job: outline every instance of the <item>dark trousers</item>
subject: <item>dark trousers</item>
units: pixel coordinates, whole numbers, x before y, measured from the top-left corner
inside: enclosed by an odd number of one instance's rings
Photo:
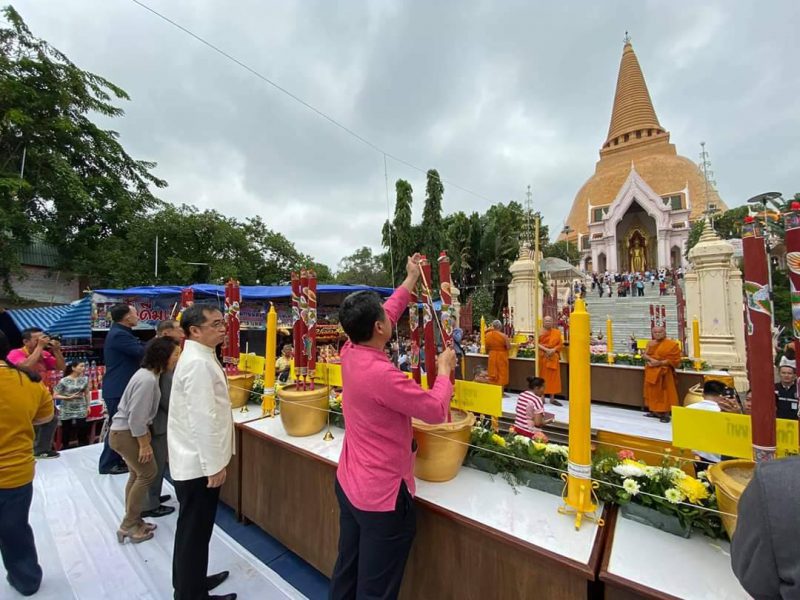
[[[147,498],[144,505],[143,511],[153,510],[159,507],[161,503],[159,499],[161,495],[164,474],[167,461],[168,450],[166,433],[163,435],[153,435],[151,439],[151,446],[153,450],[154,461],[157,469],[156,476],[149,489]]]
[[[209,544],[213,530],[220,488],[207,488],[208,478],[203,477],[195,479],[182,481],[175,480],[174,485],[179,505],[179,512],[174,544],[172,576],[175,600],[198,600],[207,598],[206,580],[208,565]]]
[[[47,423],[40,425],[34,426],[35,431],[34,456],[48,451],[53,450],[54,440],[59,422],[57,416]]]
[[[61,443],[62,449],[68,449],[73,438],[77,438],[77,446],[84,446],[90,444],[90,438],[91,424],[84,419],[74,418],[76,419],[67,419],[60,421],[62,433],[61,438]]]
[[[7,574],[7,579],[10,585],[23,595],[28,596],[38,592],[42,579],[42,570],[38,563],[38,558],[33,533],[29,523],[29,513],[33,492],[33,484],[29,483],[18,488],[0,489],[0,552]]]
[[[352,506],[338,482],[334,486],[340,509],[340,534],[338,548],[338,556],[331,581],[329,593],[329,600],[357,599],[361,600],[394,599],[398,596],[408,555],[416,532],[416,516],[414,502],[404,482],[400,485],[394,510],[387,512],[362,511]]]
[[[104,441],[104,446],[99,461],[99,471],[101,474],[108,473],[113,467],[125,465],[123,458],[109,446],[109,441],[110,435],[107,435]],[[107,409],[109,426],[114,415],[116,414],[120,400],[120,398],[104,398]]]

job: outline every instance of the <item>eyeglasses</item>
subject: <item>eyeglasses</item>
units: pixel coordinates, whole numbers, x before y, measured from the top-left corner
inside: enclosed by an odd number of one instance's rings
[[[224,320],[215,320],[214,322],[201,324],[200,327],[221,328],[225,328],[225,324]]]

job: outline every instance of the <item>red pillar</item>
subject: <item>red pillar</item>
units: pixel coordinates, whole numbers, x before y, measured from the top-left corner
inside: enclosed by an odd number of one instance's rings
[[[298,273],[292,271],[291,278],[291,297],[292,319],[292,333],[294,361],[295,383],[298,387],[300,384],[300,367],[303,356],[300,307],[300,298],[301,294],[300,285],[300,278]]]
[[[417,293],[411,293],[408,309],[409,309],[410,341],[411,345],[409,355],[412,376],[418,385],[421,381],[420,362],[420,344],[419,311]]]
[[[789,273],[794,345],[796,356],[800,356],[800,201],[791,203],[790,211],[785,214],[785,242],[787,254],[787,265]]]
[[[451,285],[451,273],[450,262],[445,251],[442,251],[438,259],[439,269],[440,292],[441,306],[442,345],[444,349],[451,344],[455,318],[452,306]],[[451,382],[455,382],[455,372],[451,371],[450,376]]]
[[[772,302],[770,297],[768,264],[765,243],[760,225],[751,217],[746,217],[743,231],[744,286],[746,297],[745,325],[746,329],[748,374],[752,396],[752,437],[754,460],[759,462],[775,458],[776,449],[776,405],[774,397],[772,331]]]
[[[316,294],[317,284],[316,273],[310,269],[307,274],[308,276],[306,293],[307,303],[307,330],[305,346],[307,361],[307,369],[310,385],[310,389],[314,390],[314,381],[316,362],[316,346],[317,298]]]
[[[431,266],[424,254],[420,259],[420,264],[422,271],[423,279],[422,292],[423,314],[423,331],[425,355],[425,366],[428,388],[432,389],[437,375],[436,368],[436,360],[437,356],[434,329],[433,299],[431,295]]]

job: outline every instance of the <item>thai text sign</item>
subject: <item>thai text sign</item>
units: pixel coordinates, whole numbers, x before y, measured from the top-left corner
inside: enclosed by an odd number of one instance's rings
[[[751,421],[750,415],[706,411],[674,406],[672,410],[672,429],[674,446],[723,455],[749,459],[753,456]],[[776,423],[777,457],[781,457],[798,452],[798,421],[777,418]]]
[[[459,380],[455,381],[455,394],[450,406],[454,408],[499,417],[502,415],[502,387],[495,385]]]

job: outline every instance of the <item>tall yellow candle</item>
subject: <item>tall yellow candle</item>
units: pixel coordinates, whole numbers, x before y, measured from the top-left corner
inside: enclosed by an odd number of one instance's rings
[[[692,333],[693,355],[695,369],[700,370],[702,364],[701,357],[699,319],[695,316],[692,323]]]
[[[613,332],[613,324],[610,315],[607,315],[606,326],[607,353],[607,360],[608,364],[613,364],[614,360],[613,353],[614,349]]]
[[[275,404],[276,357],[277,333],[277,314],[271,302],[270,309],[267,315],[266,328],[266,343],[263,396],[262,399],[262,415],[265,416],[268,414],[274,418]]]
[[[481,315],[480,328],[480,354],[486,354],[486,324],[485,317]]]
[[[564,514],[575,515],[575,528],[579,530],[584,515],[595,521],[594,512],[597,507],[592,498],[591,461],[590,341],[590,318],[583,299],[578,298],[570,318],[570,343],[569,347],[570,363],[569,392],[569,452],[566,505],[558,510]]]

